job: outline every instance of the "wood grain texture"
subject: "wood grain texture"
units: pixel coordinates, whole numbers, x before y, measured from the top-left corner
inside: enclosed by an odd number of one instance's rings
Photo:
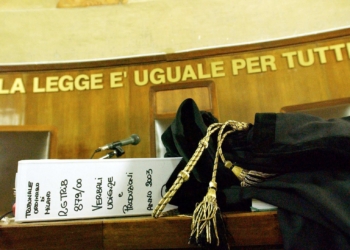
[[[149,217],[130,217],[110,219],[57,222],[28,223],[18,224],[15,223],[7,225],[0,224],[0,249],[179,249],[194,248],[188,242],[190,231],[191,217],[177,217],[164,217],[156,219]],[[225,218],[228,225],[228,229],[232,236],[230,243],[233,247],[262,246],[278,246],[282,244],[282,239],[277,219],[277,212],[260,212],[258,213],[229,213],[225,214]]]
[[[17,224],[4,226],[0,225],[0,248],[3,249],[87,249],[103,249],[103,226],[101,222],[95,221],[91,221],[87,222],[64,223],[58,222],[45,223],[23,224]]]
[[[58,128],[58,158],[65,159],[76,158],[80,159],[89,158],[97,147],[126,138],[135,133],[140,136],[141,142],[135,146],[125,146],[125,157],[151,157],[149,124],[151,113],[149,93],[152,86],[159,85],[174,85],[206,80],[215,82],[218,109],[220,113],[218,119],[223,122],[230,119],[253,123],[255,114],[262,112],[280,112],[282,107],[349,97],[348,82],[350,75],[350,29],[341,30],[291,39],[231,47],[157,56],[95,62],[58,64],[4,66],[0,67],[0,80],[2,84],[0,90],[0,125],[52,125]],[[308,50],[312,52],[314,62],[309,66],[301,65],[296,55],[300,52],[305,61],[309,60]],[[99,75],[101,80],[97,85],[101,89],[92,89],[91,79],[93,75]],[[176,69],[180,72],[179,81],[169,80],[168,69],[175,76]],[[275,69],[260,62],[268,57],[274,60]],[[22,81],[25,93],[16,92],[15,81]],[[233,62],[246,63],[245,67],[234,73]],[[287,55],[294,52],[293,59],[294,66],[289,65]],[[79,77],[86,77],[89,87],[82,90],[83,81]],[[69,76],[74,85],[72,89],[66,90],[68,82]],[[115,79],[119,79],[120,86],[112,85]],[[105,152],[100,152],[95,158],[103,156]],[[322,59],[322,48],[327,48]],[[33,88],[36,80],[38,84],[37,89]],[[61,81],[61,89],[58,89],[58,81]]]

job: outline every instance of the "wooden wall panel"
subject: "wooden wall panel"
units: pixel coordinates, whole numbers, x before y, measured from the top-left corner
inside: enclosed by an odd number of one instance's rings
[[[124,146],[125,157],[150,157],[149,104],[149,90],[152,85],[211,80],[215,82],[219,111],[219,121],[231,119],[253,123],[255,112],[278,112],[285,106],[349,97],[350,61],[350,29],[342,30],[299,38],[233,47],[137,59],[79,63],[72,64],[13,66],[0,67],[0,124],[9,125],[39,124],[54,125],[58,130],[58,158],[89,158],[97,147],[116,140],[124,139],[135,133],[141,137],[140,145]],[[106,152],[100,152],[95,158],[103,156]],[[69,83],[74,87],[69,90]]]
[[[132,157],[150,157],[150,152],[149,145],[150,143],[149,128],[148,124],[150,123],[149,116],[149,87],[144,87],[133,84],[133,73],[136,67],[132,66],[129,69],[128,74],[130,75],[130,79],[128,83],[129,88],[128,101],[128,124],[130,132],[129,134],[138,134],[141,140],[139,144],[134,146],[128,146]],[[145,68],[142,66],[136,68],[141,71]]]

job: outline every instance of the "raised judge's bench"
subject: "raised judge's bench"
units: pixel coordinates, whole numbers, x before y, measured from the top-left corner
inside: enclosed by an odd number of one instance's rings
[[[149,216],[145,217],[130,217],[103,219],[66,221],[31,223],[17,223],[11,222],[8,224],[0,223],[0,249],[95,249],[170,249],[197,248],[187,243],[190,233],[191,217],[187,216],[179,216],[163,217],[156,219]],[[226,220],[228,229],[232,236],[229,241],[232,249],[282,249],[282,238],[277,218],[277,212],[247,212],[243,213],[225,213],[224,216]]]

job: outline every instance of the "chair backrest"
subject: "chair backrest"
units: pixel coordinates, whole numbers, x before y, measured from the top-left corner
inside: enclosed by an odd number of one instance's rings
[[[219,115],[216,95],[216,91],[214,82],[210,80],[211,81],[201,81],[181,83],[174,84],[158,85],[152,86],[150,89],[150,141],[151,157],[163,157],[165,152],[164,146],[161,141],[161,136],[174,119],[177,111],[181,103],[188,98],[192,98],[196,103],[200,110],[211,112],[215,117],[219,119]]]
[[[15,178],[17,170],[18,161],[30,159],[43,159],[56,158],[57,154],[57,131],[55,127],[42,125],[25,125],[21,126],[0,126],[0,202],[0,216],[11,210],[12,205],[15,201],[14,196]]]
[[[296,112],[300,112],[309,114],[317,116],[325,119],[338,118],[348,116],[350,116],[350,98],[342,98],[340,99],[336,99],[325,101],[308,103],[296,105],[282,107],[281,110],[282,113]]]

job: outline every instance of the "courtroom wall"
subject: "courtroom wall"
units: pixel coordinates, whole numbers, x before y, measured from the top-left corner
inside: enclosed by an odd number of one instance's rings
[[[349,97],[350,61],[350,29],[304,37],[300,39],[288,39],[279,41],[254,44],[229,48],[145,58],[132,60],[118,60],[81,64],[64,64],[6,67],[0,72],[0,115],[2,124],[48,124],[58,127],[58,158],[89,158],[96,148],[114,140],[121,139],[135,133],[141,137],[141,143],[136,146],[127,146],[125,157],[150,157],[150,106],[149,91],[152,86],[170,84],[190,83],[211,80],[215,83],[220,121],[231,119],[254,123],[254,115],[259,112],[278,112],[284,106]]]
[[[223,0],[210,1],[196,0],[130,0],[125,4],[66,9],[56,8],[58,0],[2,0],[0,4],[0,46],[0,64],[42,64],[54,62],[88,61],[95,60],[118,59],[128,57],[141,57],[147,55],[159,55],[183,52],[184,51],[244,45],[307,35],[345,28],[350,26],[350,1],[344,0],[321,1],[317,0],[266,0],[262,1],[250,0],[237,0],[233,1]]]

